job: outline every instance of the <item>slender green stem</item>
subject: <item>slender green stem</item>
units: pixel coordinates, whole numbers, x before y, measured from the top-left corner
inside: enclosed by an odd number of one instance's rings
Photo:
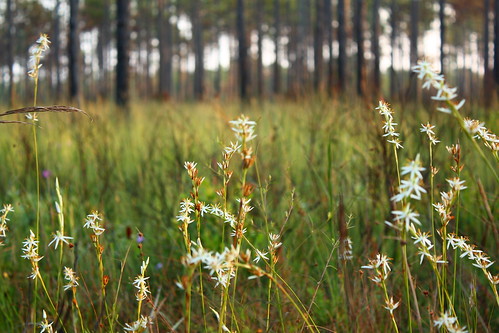
[[[186,289],[185,308],[185,331],[186,333],[190,333],[191,327],[191,308],[192,288],[192,283],[189,281]],[[189,276],[189,280],[192,278],[190,277]]]
[[[37,276],[39,281],[40,281],[42,288],[43,289],[45,293],[54,312],[54,316],[59,319],[61,326],[64,332],[67,332],[61,319],[59,316],[58,312],[49,294],[43,279],[39,271],[38,270]]]
[[[409,332],[412,332],[412,315],[410,294],[409,279],[409,267],[407,257],[407,233],[405,227],[403,227],[401,237],[402,235],[402,247],[403,265],[403,269],[405,296],[407,304],[408,326]],[[397,176],[399,187],[401,183],[401,179],[399,163],[398,155],[396,146],[393,146],[394,153],[396,166]]]
[[[40,240],[39,235],[40,213],[40,175],[39,168],[38,145],[37,141],[36,118],[36,114],[34,114],[32,119],[33,123],[32,129],[33,143],[35,159],[36,185],[37,192],[36,219],[36,239]],[[38,285],[37,280],[35,280],[34,293],[34,299],[33,303],[34,305],[34,317],[33,322],[37,323],[36,315],[37,301]],[[34,95],[33,106],[37,105],[38,79],[38,75],[34,79]],[[36,325],[34,325],[33,331],[36,332]],[[38,59],[36,65],[38,67]]]
[[[430,164],[430,206],[431,216],[432,234],[432,238],[433,244],[436,244],[436,234],[435,221],[433,205],[434,203],[434,175],[435,177],[433,170],[434,170],[433,159],[433,152],[432,143],[430,140],[429,144]],[[436,248],[434,245],[433,249],[434,251],[434,255],[436,255]]]
[[[221,304],[220,317],[219,322],[218,333],[222,333],[223,332],[223,328],[225,325],[226,318],[227,300],[228,302],[229,287],[227,286],[228,287],[223,287],[223,290],[221,300]]]
[[[390,300],[388,294],[386,285],[384,280],[383,279],[381,285],[384,292],[385,302],[387,304],[389,304]],[[398,327],[394,316],[393,313],[393,311],[390,311],[390,316],[392,320],[393,326],[396,332],[399,333]]]
[[[454,255],[453,276],[452,297],[452,301],[454,304],[456,293],[456,286],[457,272],[457,268],[458,258],[457,251],[454,251]],[[458,191],[457,194],[456,204],[457,204],[456,210],[455,225],[455,234],[458,235],[459,233],[460,208],[460,191]],[[459,179],[460,177],[460,166],[459,161],[456,166],[457,176]],[[447,238],[446,235],[445,238]]]

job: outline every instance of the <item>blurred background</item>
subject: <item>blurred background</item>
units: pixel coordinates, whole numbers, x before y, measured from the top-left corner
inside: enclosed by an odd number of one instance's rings
[[[39,99],[43,103],[65,100],[114,100],[124,105],[131,99],[185,100],[236,99],[267,99],[277,97],[296,99],[317,94],[338,98],[360,96],[374,102],[380,95],[401,102],[417,99],[422,94],[409,71],[418,59],[425,59],[444,72],[453,86],[459,87],[459,94],[474,102],[490,106],[494,98],[494,85],[499,83],[499,56],[498,23],[499,1],[481,0],[203,0],[1,0],[0,5],[1,48],[0,59],[0,97],[4,104],[15,104],[32,96],[33,87],[26,73],[30,47],[41,33],[47,33],[52,43],[40,74],[41,85]]]

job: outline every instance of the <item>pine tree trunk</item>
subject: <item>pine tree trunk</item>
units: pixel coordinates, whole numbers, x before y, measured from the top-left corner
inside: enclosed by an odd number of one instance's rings
[[[494,79],[496,83],[497,86],[499,86],[499,1],[497,0],[495,1],[494,2]]]
[[[221,57],[221,47],[220,43],[221,29],[220,24],[216,17],[214,17],[215,25],[215,36],[217,51],[217,67],[214,78],[214,87],[215,97],[219,97],[221,93],[221,78],[222,74]],[[217,8],[220,6],[220,0],[216,0],[215,4]],[[215,15],[217,15],[216,12]]]
[[[62,85],[61,82],[60,58],[60,16],[59,12],[60,8],[60,0],[57,0],[54,9],[54,24],[52,40],[52,44],[53,60],[55,67],[55,74],[56,78],[55,89],[55,96],[56,100],[59,100],[61,93],[61,89]]]
[[[6,18],[7,56],[7,63],[9,74],[8,92],[9,98],[9,106],[13,107],[14,103],[14,97],[15,93],[14,86],[14,73],[13,69],[14,65],[14,39],[13,41],[14,34],[13,11],[12,4],[12,0],[7,0],[6,9]]]
[[[69,91],[71,99],[77,99],[79,92],[79,73],[78,69],[79,61],[79,37],[78,28],[79,0],[70,0],[69,4],[70,6],[69,30],[68,47],[68,60],[69,82]]]
[[[116,11],[117,19],[116,42],[117,54],[116,77],[116,102],[119,106],[123,106],[127,112],[127,108],[129,99],[129,93],[128,89],[129,85],[128,50],[129,36],[128,28],[129,14],[129,0],[117,0],[117,13]]]
[[[410,15],[410,68],[417,64],[418,58],[418,47],[419,25],[419,0],[411,0]],[[419,91],[417,82],[409,82],[410,91],[409,91],[411,99],[417,98],[418,92]],[[409,77],[412,78],[412,75]]]
[[[363,26],[363,0],[356,0],[355,13],[355,30],[357,49],[357,93],[360,97],[364,95],[364,49]]]
[[[397,12],[397,0],[391,0],[390,10],[391,14],[390,21],[391,28],[390,41],[391,50],[390,71],[390,96],[393,101],[397,92],[397,76],[394,65],[395,61],[396,38],[397,34],[397,16],[396,18]]]
[[[333,94],[333,63],[334,59],[333,54],[333,40],[332,17],[332,7],[331,0],[324,0],[324,19],[325,31],[327,40],[329,57],[327,68],[327,91],[330,96]]]
[[[444,11],[445,7],[445,0],[439,0],[439,9],[440,31],[440,54],[441,74],[445,73],[444,61],[445,55],[444,47],[445,45],[445,33],[446,29],[445,22],[445,15]]]
[[[377,98],[378,97],[382,88],[381,84],[380,61],[380,48],[379,43],[380,25],[379,16],[380,0],[373,0],[372,21],[372,30],[373,36],[372,45],[372,49],[374,57],[374,65],[373,76],[374,92]]]
[[[165,7],[164,4],[164,0],[158,0],[157,3],[157,35],[159,43],[158,45],[159,53],[159,69],[158,92],[158,96],[162,99],[168,99],[170,93],[167,88],[167,84],[166,61],[167,61],[166,56],[167,51],[166,48],[164,16]]]
[[[280,0],[274,0],[274,20],[275,18],[274,27],[275,29],[274,34],[275,56],[275,60],[273,70],[273,90],[274,94],[279,94],[281,90],[281,80],[280,53],[279,55],[280,49],[280,43],[279,43],[281,32],[280,4]]]
[[[248,99],[248,84],[249,76],[248,78],[247,59],[247,52],[246,37],[244,17],[244,0],[237,0],[236,26],[238,42],[238,64],[239,82],[240,98],[244,101]]]
[[[484,42],[484,52],[483,56],[484,62],[484,67],[483,88],[485,106],[489,107],[491,103],[490,75],[489,58],[489,43],[490,35],[489,28],[490,20],[489,16],[490,6],[490,0],[484,0],[484,34],[483,32],[484,39],[483,44]]]
[[[194,81],[194,95],[195,99],[200,100],[203,98],[204,92],[204,88],[203,84],[204,80],[204,57],[203,36],[203,32],[201,19],[200,14],[200,0],[194,0],[192,10],[193,37],[194,47],[195,62]]]
[[[256,13],[257,30],[258,40],[257,45],[258,49],[257,62],[257,76],[256,85],[257,95],[260,99],[263,95],[263,87],[264,83],[263,70],[263,36],[262,25],[263,7],[264,5],[262,0],[255,1],[256,7],[255,9]]]
[[[314,35],[314,75],[313,79],[314,90],[317,92],[322,90],[323,66],[323,50],[324,28],[324,15],[323,0],[315,0],[315,10]]]
[[[346,38],[345,15],[345,0],[338,0],[338,5],[337,9],[338,13],[338,43],[339,47],[338,64],[338,82],[340,91],[344,91],[346,83],[346,73],[345,69],[346,63]]]

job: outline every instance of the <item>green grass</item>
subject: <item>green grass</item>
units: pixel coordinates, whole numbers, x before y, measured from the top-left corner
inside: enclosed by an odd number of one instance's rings
[[[55,176],[59,179],[65,205],[65,234],[74,237],[74,249],[65,248],[64,265],[74,267],[80,278],[78,297],[86,328],[93,332],[98,313],[100,280],[93,247],[87,231],[82,228],[86,215],[95,209],[103,213],[106,231],[100,240],[104,246],[105,273],[110,276],[107,301],[112,307],[120,279],[121,265],[126,263],[116,305],[118,315],[116,330],[136,319],[136,303],[132,281],[139,273],[140,262],[150,256],[148,271],[152,301],[161,306],[151,331],[163,332],[183,318],[184,292],[173,284],[187,272],[179,261],[186,252],[176,218],[180,200],[189,196],[191,182],[183,167],[185,160],[198,162],[199,175],[206,178],[200,189],[200,199],[214,204],[218,199],[215,191],[223,185],[214,171],[224,146],[234,140],[228,122],[243,112],[258,123],[254,145],[256,162],[248,172],[247,181],[255,186],[251,203],[255,207],[246,220],[247,237],[259,250],[267,247],[267,228],[276,234],[281,231],[294,192],[293,210],[282,232],[282,247],[276,270],[307,308],[317,292],[310,316],[325,331],[389,331],[392,325],[379,290],[359,269],[380,250],[393,259],[393,272],[387,284],[390,294],[397,300],[404,299],[402,264],[396,232],[383,224],[391,218],[389,197],[397,178],[392,154],[381,136],[381,118],[371,108],[353,103],[328,102],[318,99],[301,102],[269,102],[242,107],[236,103],[164,104],[149,102],[133,104],[128,118],[111,104],[89,104],[81,107],[93,117],[93,122],[81,115],[39,114],[38,143],[40,169],[50,171],[50,176],[41,180],[41,191],[40,268],[50,294],[56,295],[59,252],[47,246],[58,226],[56,209]],[[36,223],[36,179],[30,126],[0,124],[0,203],[11,203],[16,211],[10,215],[6,245],[0,249],[0,327],[11,332],[21,331],[29,322],[33,285],[26,277],[30,272],[30,263],[21,257],[21,243]],[[429,164],[427,140],[419,131],[420,124],[432,120],[441,143],[435,147],[434,163],[440,170],[435,179],[437,201],[439,191],[447,189],[445,179],[451,177],[451,159],[444,146],[461,142],[464,168],[461,175],[469,188],[461,193],[459,231],[495,259],[498,254],[495,221],[490,221],[477,183],[482,183],[492,215],[496,215],[499,189],[493,176],[450,116],[411,105],[401,112],[395,104],[395,114],[405,149],[399,151],[401,164],[420,153],[425,167]],[[456,312],[461,324],[480,331],[499,329],[497,305],[483,274],[461,259],[457,283]],[[242,332],[266,331],[268,278],[247,281],[248,272],[240,270],[233,312],[229,310],[228,323],[234,316]],[[435,279],[427,262],[420,266],[416,248],[410,243],[408,247],[409,262],[414,276],[424,332],[433,326],[431,312],[438,314]],[[282,331],[282,320],[288,332],[300,331],[304,323],[297,310],[281,292],[278,296],[274,285],[270,318],[270,331]],[[353,259],[342,266],[334,245],[338,232],[338,219],[350,219],[348,235],[353,240]],[[222,223],[211,216],[202,220],[202,245],[211,250],[222,250]],[[203,270],[208,331],[217,331],[218,323],[209,308],[219,309],[220,290]],[[204,331],[198,275],[193,290],[191,332]],[[233,212],[237,211],[238,181],[242,175],[238,159],[231,164],[235,172],[229,197]],[[70,291],[58,301],[60,313],[65,314],[65,327],[73,329]],[[474,108],[473,115],[497,132],[498,114]],[[417,204],[425,232],[431,230],[429,196]],[[40,290],[36,316],[40,321],[42,308],[53,318],[48,300]],[[401,330],[406,331],[407,313],[403,304],[394,313]],[[476,305],[469,306],[471,284],[476,286]],[[152,305],[146,301],[142,306],[144,314],[151,314]],[[337,213],[341,196],[347,217]],[[140,249],[136,240],[138,231],[145,235]],[[425,171],[425,187],[429,189],[429,176]],[[110,329],[105,319],[101,331]],[[177,330],[182,331],[185,323],[180,323]],[[242,248],[252,248],[245,241]]]

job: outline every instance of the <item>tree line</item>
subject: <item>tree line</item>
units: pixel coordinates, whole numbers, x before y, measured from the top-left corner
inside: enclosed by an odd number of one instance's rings
[[[115,99],[118,104],[126,105],[130,98],[184,99],[239,98],[243,100],[282,97],[296,98],[317,94],[337,98],[358,96],[366,99],[388,94],[392,100],[411,100],[421,95],[408,69],[421,57],[430,56],[446,75],[461,89],[461,93],[489,104],[495,96],[495,85],[499,85],[499,0],[241,0],[56,0],[43,2],[30,0],[7,0],[0,9],[3,13],[0,64],[0,92],[4,101],[14,104],[17,99],[30,94],[30,86],[24,72],[27,63],[29,46],[42,31],[48,33],[52,42],[51,51],[44,63],[43,73],[46,84],[46,99]],[[425,40],[430,40],[430,47],[422,48]]]

